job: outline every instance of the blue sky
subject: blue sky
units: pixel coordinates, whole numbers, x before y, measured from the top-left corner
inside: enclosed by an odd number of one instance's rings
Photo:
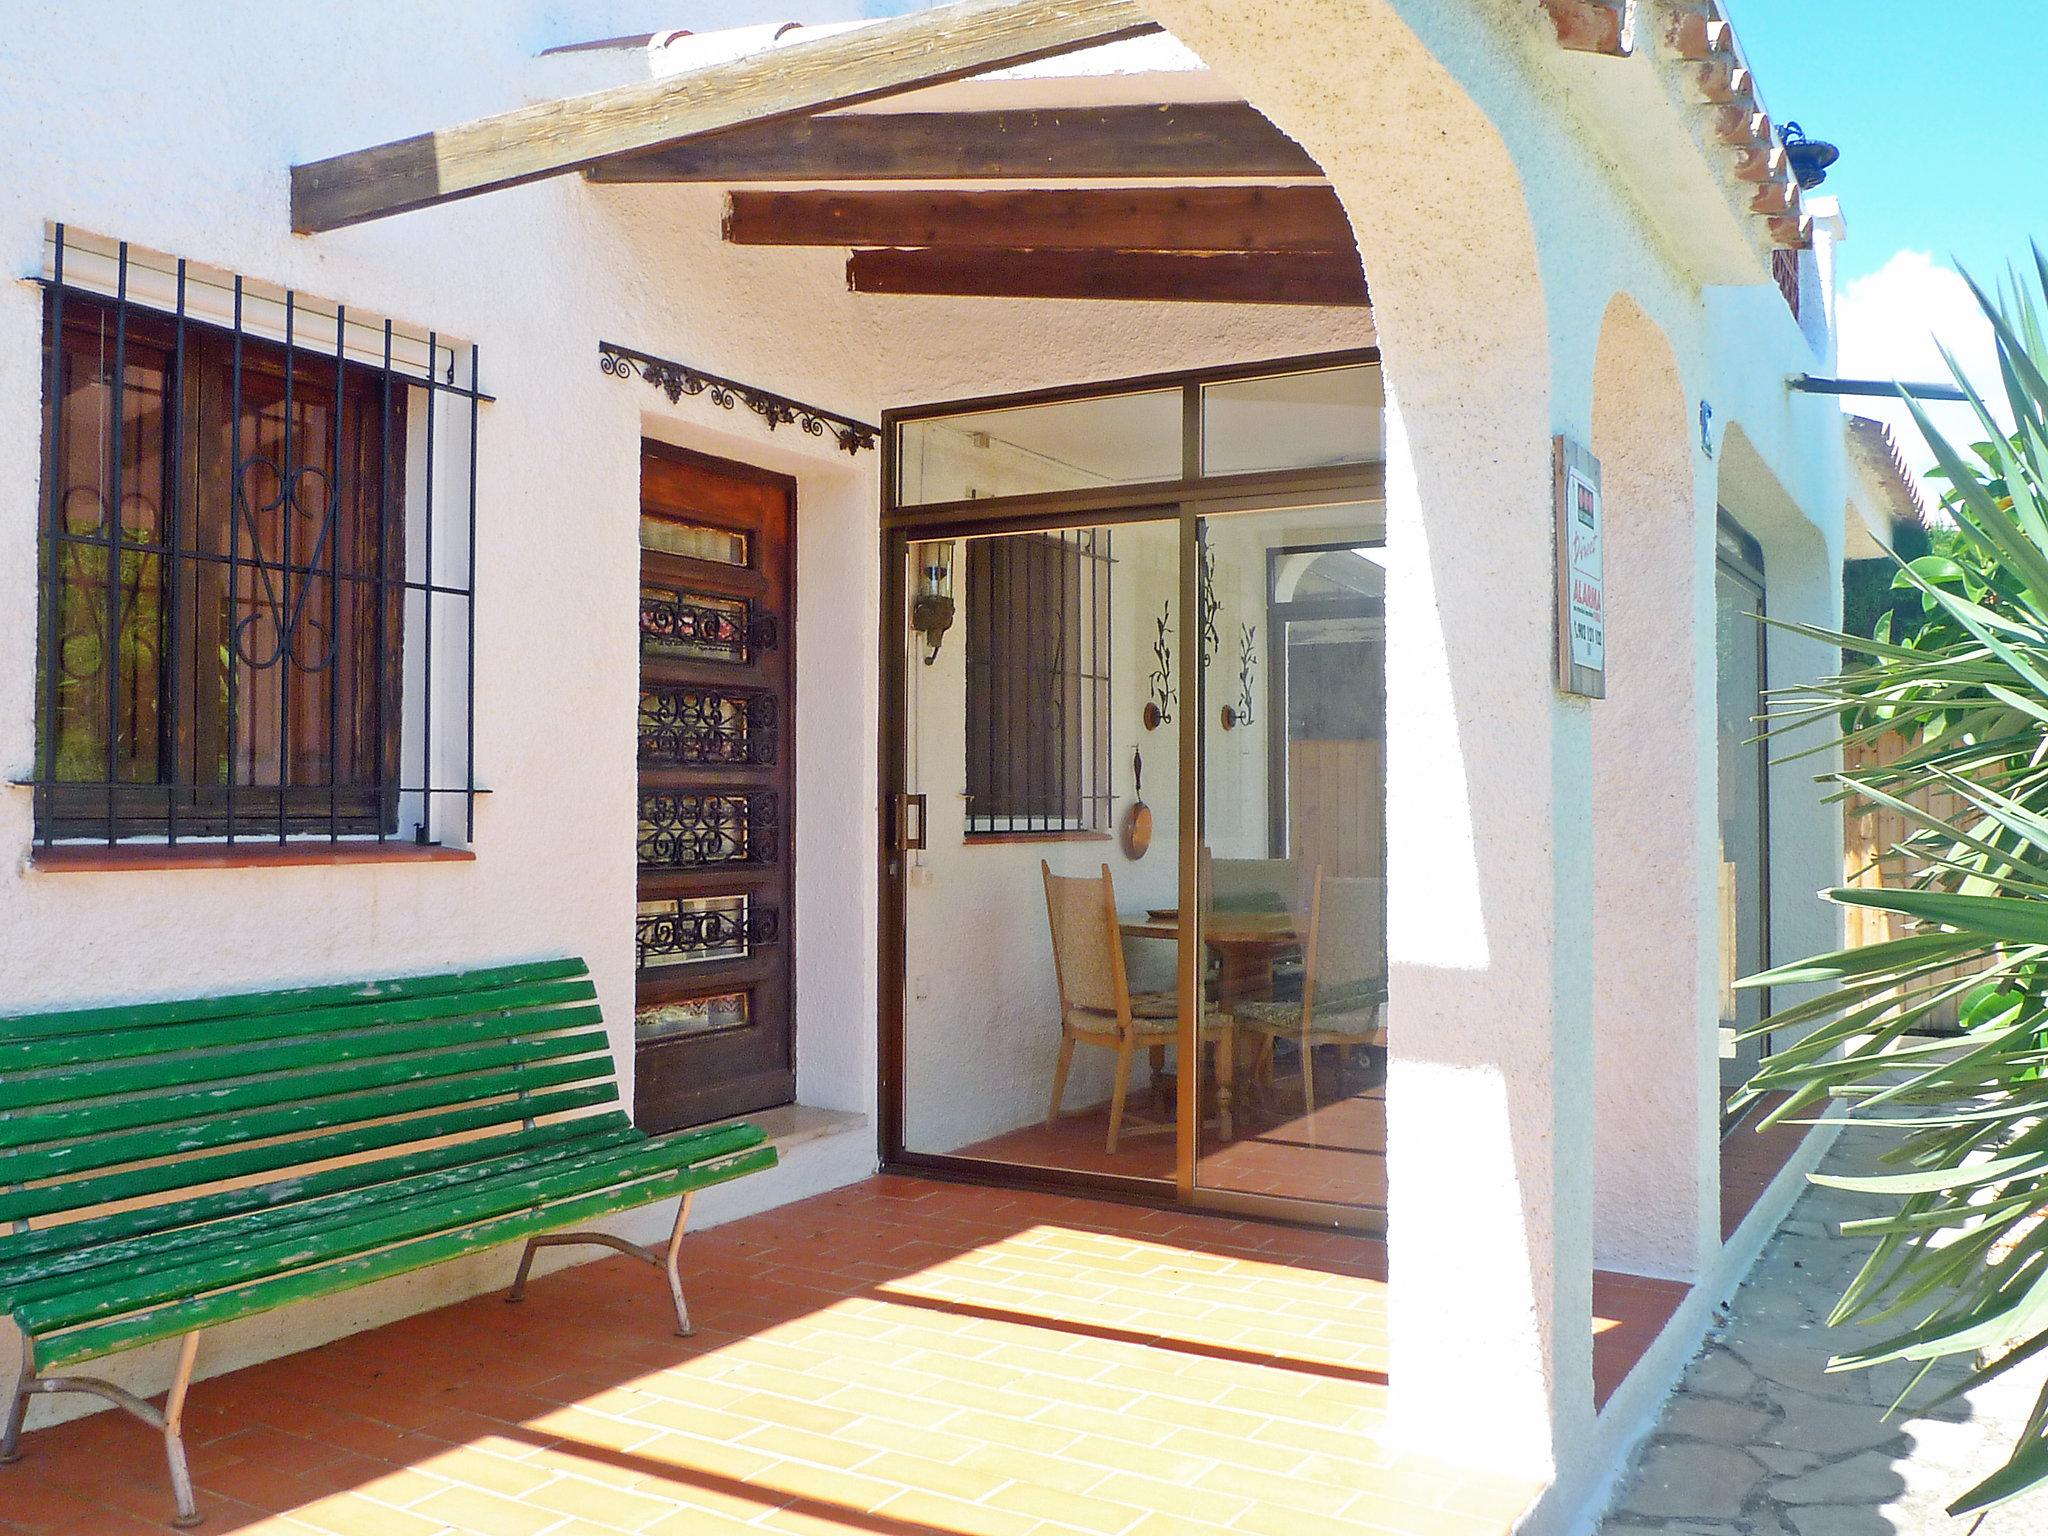
[[[2009,260],[2027,260],[2029,239],[2048,239],[2048,4],[2041,0],[1724,0],[1770,109],[1779,120],[1797,119],[1811,135],[1838,143],[1844,154],[1826,189],[1840,194],[1851,238],[1841,251],[1843,283],[1874,273],[1900,251],[1931,251],[1944,266],[1952,255],[1982,278],[2001,273]]]

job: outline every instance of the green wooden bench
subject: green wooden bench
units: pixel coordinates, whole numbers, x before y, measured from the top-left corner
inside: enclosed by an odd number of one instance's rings
[[[666,1271],[679,1334],[691,1331],[675,1263],[693,1192],[775,1164],[761,1129],[744,1123],[650,1139],[619,1109],[615,1070],[586,965],[574,959],[380,982],[0,1018],[0,1310],[21,1332],[20,1373],[6,1402],[0,1460],[15,1461],[30,1396],[76,1390],[105,1398],[163,1431],[180,1525],[198,1521],[179,1423],[203,1329],[519,1240],[527,1242],[510,1299],[517,1301],[537,1246],[602,1243]],[[91,1376],[41,1374],[170,1337],[184,1341],[173,1385],[162,1409]],[[665,1252],[566,1226],[680,1195]]]

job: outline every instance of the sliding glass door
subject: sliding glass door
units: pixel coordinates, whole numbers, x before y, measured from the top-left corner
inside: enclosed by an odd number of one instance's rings
[[[1205,616],[1199,673],[1198,910],[1210,1092],[1193,1170],[1197,1189],[1333,1208],[1385,1206],[1386,974],[1384,520],[1378,504],[1339,504],[1204,518],[1196,524]]]
[[[979,401],[890,422],[884,765],[891,794],[884,854],[885,1156],[892,1163],[1367,1226],[1385,1202],[1384,559],[1378,368],[1367,357],[1019,401]]]

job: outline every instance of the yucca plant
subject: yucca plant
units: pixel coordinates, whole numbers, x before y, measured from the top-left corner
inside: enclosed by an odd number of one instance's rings
[[[1950,1398],[2048,1349],[2048,595],[2048,353],[2035,291],[2016,277],[1997,299],[1972,283],[1995,332],[2011,428],[1999,422],[1951,357],[1943,355],[1981,420],[1984,437],[1966,458],[1907,400],[1949,487],[1943,503],[1956,528],[1949,550],[1903,563],[1896,583],[1919,593],[1925,617],[1914,633],[1863,638],[1794,624],[1787,627],[1842,649],[1850,659],[1838,676],[1774,697],[1768,733],[1790,755],[1824,753],[1899,732],[1910,746],[1888,763],[1823,774],[1840,800],[1894,811],[1913,829],[1901,849],[1922,873],[1905,889],[1836,888],[1827,899],[1902,915],[1914,924],[1907,936],[1778,967],[1744,985],[1793,989],[1800,998],[1755,1028],[1779,1042],[1742,1096],[1770,1104],[1764,1123],[1811,1118],[1834,1103],[1855,1121],[1895,1132],[1880,1174],[1818,1181],[1887,1198],[1888,1214],[1844,1226],[1879,1243],[1837,1307],[1833,1322],[1877,1325],[1876,1340],[1837,1355],[1833,1369],[1972,1356],[1973,1369]],[[1950,1506],[1958,1514],[1985,1508],[2048,1481],[2048,1392],[2043,1393],[2007,1463]],[[1931,1017],[1958,1006],[1960,1035],[1930,1036]],[[1942,816],[1925,809],[1926,790],[1945,790],[1958,811]],[[2048,299],[2048,256],[2034,250],[2039,294]]]

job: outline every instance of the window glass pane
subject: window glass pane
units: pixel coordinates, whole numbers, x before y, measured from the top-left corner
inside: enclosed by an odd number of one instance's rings
[[[749,540],[745,531],[643,514],[640,520],[640,539],[643,549],[743,568],[749,564]]]
[[[749,1019],[749,995],[743,991],[705,997],[653,1004],[639,1010],[635,1020],[637,1041],[646,1043],[686,1036],[698,1036],[745,1027]]]
[[[643,655],[649,658],[744,663],[750,658],[749,607],[746,601],[656,586],[642,588],[640,620]]]
[[[910,505],[1175,480],[1181,477],[1182,407],[1178,388],[989,410],[901,423],[898,440],[899,503]]]
[[[390,831],[398,778],[399,680],[402,670],[405,429],[413,388],[351,364],[338,382],[332,357],[286,352],[270,341],[187,325],[180,370],[173,319],[72,294],[64,302],[59,387],[44,411],[55,454],[45,466],[42,522],[54,497],[58,514],[45,607],[57,641],[38,689],[39,771],[61,785],[38,804],[40,829],[58,835],[160,835],[175,812],[181,834],[205,836],[226,830],[226,787],[236,786],[236,815],[277,830]]]
[[[1215,475],[1381,461],[1384,457],[1384,401],[1382,372],[1376,363],[1224,382],[1204,386],[1204,474]]]

